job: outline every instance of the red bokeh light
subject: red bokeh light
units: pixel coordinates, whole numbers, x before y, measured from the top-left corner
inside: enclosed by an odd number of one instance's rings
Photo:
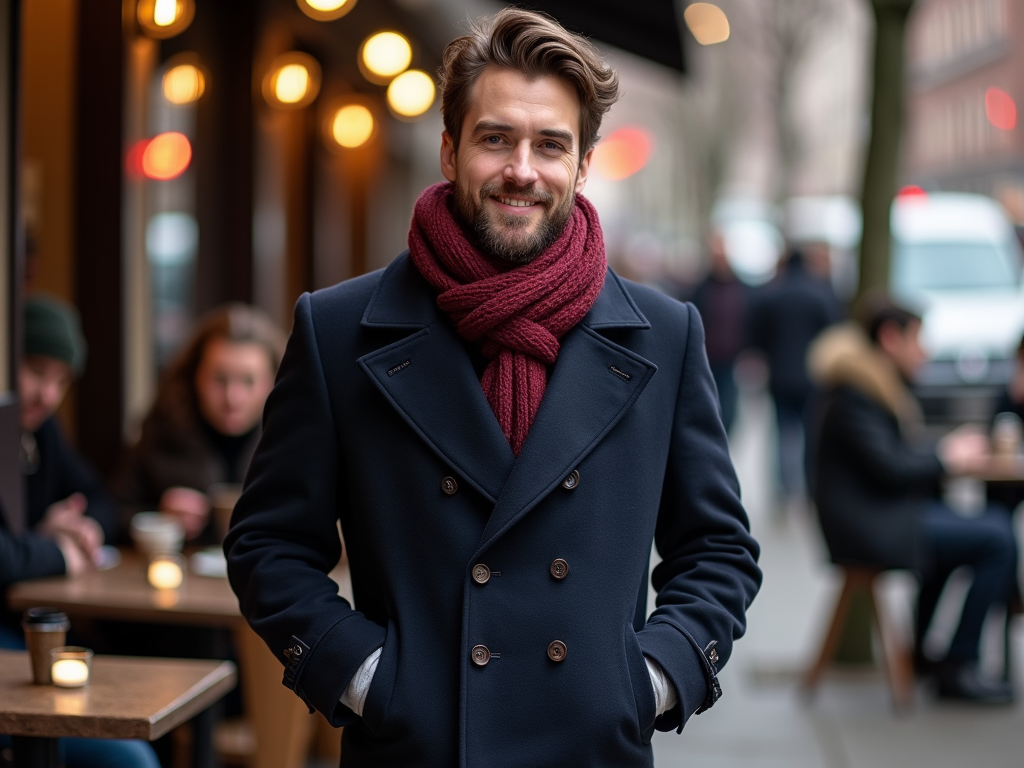
[[[624,127],[613,132],[596,147],[593,159],[594,166],[601,175],[613,180],[621,180],[635,173],[645,166],[650,157],[653,147],[652,139],[645,130],[635,127]]]
[[[986,90],[985,97],[985,107],[986,115],[990,123],[995,127],[1002,130],[1011,130],[1015,128],[1017,123],[1017,108],[1013,99],[1007,92],[995,87],[991,87]]]
[[[898,198],[905,199],[922,198],[927,197],[927,192],[922,187],[915,185],[906,185],[899,190],[898,194]]]
[[[192,155],[192,149],[187,137],[178,132],[166,132],[157,135],[146,143],[141,152],[140,165],[142,174],[148,178],[156,180],[169,180],[180,176],[189,166]],[[132,151],[143,143],[141,141]]]

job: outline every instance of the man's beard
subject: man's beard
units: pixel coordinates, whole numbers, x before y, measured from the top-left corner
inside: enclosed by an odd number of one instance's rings
[[[570,218],[575,202],[575,194],[569,194],[557,208],[551,208],[554,198],[550,193],[510,184],[500,185],[483,185],[476,201],[469,190],[456,182],[454,198],[455,215],[474,235],[481,250],[491,257],[518,265],[530,263],[560,236]],[[532,234],[526,230],[534,224],[526,217],[510,215],[484,207],[490,197],[513,197],[537,201],[547,208]]]

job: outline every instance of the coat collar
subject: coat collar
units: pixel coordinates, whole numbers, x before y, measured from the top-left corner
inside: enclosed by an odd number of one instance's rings
[[[580,324],[566,334],[539,410],[519,458],[514,457],[483,392],[466,347],[447,318],[436,307],[434,290],[423,280],[405,252],[385,271],[361,321],[366,328],[408,329],[413,332],[362,357],[358,363],[411,428],[452,468],[494,505],[479,545],[482,552],[557,486],[608,433],[636,401],[658,368],[652,362],[604,337],[599,331],[614,328],[650,329],[650,325],[616,275],[610,269],[596,303]]]

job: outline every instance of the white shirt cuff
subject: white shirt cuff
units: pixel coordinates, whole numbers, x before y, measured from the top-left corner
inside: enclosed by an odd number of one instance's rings
[[[363,706],[379,661],[382,649],[378,648],[360,665],[340,699],[341,703],[350,709],[358,716],[362,716]]]
[[[657,713],[659,717],[677,705],[677,693],[662,669],[656,662],[645,656],[644,658],[647,666],[655,696]]]

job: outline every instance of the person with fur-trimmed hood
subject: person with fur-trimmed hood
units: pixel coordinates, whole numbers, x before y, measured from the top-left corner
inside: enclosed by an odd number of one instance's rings
[[[875,296],[863,314],[862,328],[850,323],[824,333],[809,350],[809,369],[824,393],[815,410],[812,491],[831,558],[836,564],[911,569],[922,575],[916,623],[915,661],[917,668],[935,673],[940,697],[993,704],[1010,703],[1014,695],[1009,683],[983,679],[978,669],[980,635],[988,610],[1009,601],[1016,573],[1017,549],[1008,513],[991,507],[978,517],[962,518],[937,498],[943,476],[968,474],[979,467],[988,449],[984,434],[970,427],[954,431],[933,447],[918,446],[923,417],[908,385],[926,357],[919,341],[922,318],[887,298]],[[963,565],[973,569],[973,580],[957,629],[944,658],[931,665],[920,648],[943,587],[952,572]]]

